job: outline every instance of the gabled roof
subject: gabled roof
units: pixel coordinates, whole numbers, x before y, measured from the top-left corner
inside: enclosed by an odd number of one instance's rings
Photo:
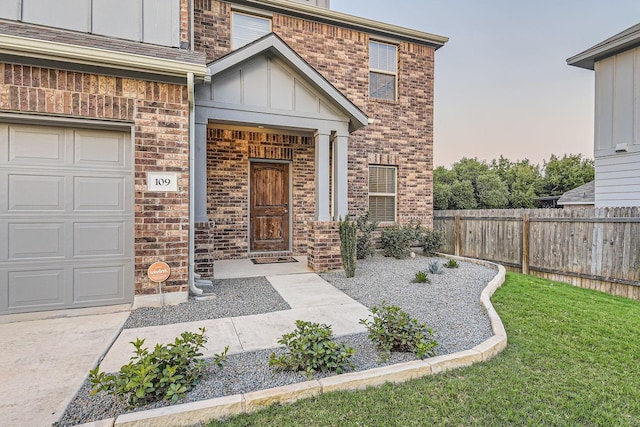
[[[593,70],[595,62],[629,49],[640,46],[640,23],[639,23],[609,38],[585,51],[567,59],[568,65],[573,65],[579,67]]]
[[[564,193],[557,202],[558,205],[593,205],[595,202],[595,180],[571,190]]]
[[[354,104],[273,32],[255,41],[232,52],[208,64],[207,66],[213,78],[232,67],[259,55],[267,53],[276,57],[284,62],[295,70],[302,76],[317,90],[327,98],[332,101],[334,106],[340,109],[350,119],[349,130],[354,131],[368,124],[368,116]]]

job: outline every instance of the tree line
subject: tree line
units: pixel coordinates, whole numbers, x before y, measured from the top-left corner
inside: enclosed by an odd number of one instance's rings
[[[595,179],[594,161],[579,154],[565,155],[561,158],[553,154],[548,161],[544,161],[542,166],[532,163],[527,159],[514,162],[502,156],[488,163],[474,158],[463,158],[452,165],[451,170],[441,166],[434,169],[434,210],[451,209],[490,209],[513,208],[536,208],[535,198],[561,195],[568,191]]]

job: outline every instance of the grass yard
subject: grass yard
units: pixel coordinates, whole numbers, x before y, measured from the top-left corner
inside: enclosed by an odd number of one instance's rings
[[[499,357],[486,363],[398,385],[386,385],[357,392],[338,392],[300,401],[292,405],[276,406],[253,414],[236,416],[224,422],[212,421],[209,426],[414,426],[432,425],[451,426],[539,425],[544,426],[640,426],[640,303],[558,283],[517,274],[508,274],[505,284],[497,291],[492,300],[506,327],[510,345]]]

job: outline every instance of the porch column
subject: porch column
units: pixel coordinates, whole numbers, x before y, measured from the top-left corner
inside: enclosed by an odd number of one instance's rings
[[[315,187],[316,197],[316,217],[317,221],[331,221],[330,210],[330,134],[325,134],[315,133],[315,177],[316,183]]]
[[[334,220],[344,219],[348,213],[348,136],[338,134],[334,139],[333,143],[334,183],[333,201],[334,211]]]
[[[194,195],[194,213],[195,215],[194,222],[208,222],[207,207],[207,123],[196,123],[195,130],[195,147],[194,172],[193,176],[195,188]]]

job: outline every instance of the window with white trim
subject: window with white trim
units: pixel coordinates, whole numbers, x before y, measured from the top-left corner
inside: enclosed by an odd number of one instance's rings
[[[271,32],[271,20],[267,18],[235,12],[232,12],[232,39],[231,41],[232,49],[237,49],[250,43],[258,39]]]
[[[385,222],[396,222],[396,217],[397,179],[397,167],[390,166],[369,165],[369,209],[372,221]]]
[[[397,57],[397,47],[394,45],[371,41],[369,45],[370,73],[369,71],[369,94],[370,98],[381,99],[395,101],[396,97]]]

